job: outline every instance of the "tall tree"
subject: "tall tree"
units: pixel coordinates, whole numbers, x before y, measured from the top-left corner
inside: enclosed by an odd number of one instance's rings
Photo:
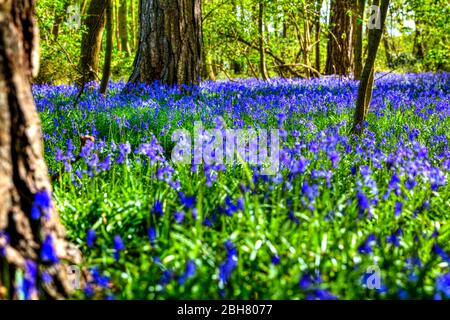
[[[363,66],[362,56],[363,54],[363,29],[364,13],[366,0],[356,0],[356,10],[357,8],[356,17],[355,43],[354,48],[354,80],[360,80]]]
[[[132,74],[129,80],[130,83],[143,82],[149,83],[158,80],[165,84],[172,85],[177,85],[197,83],[200,79],[202,67],[202,27],[201,0],[140,0],[139,13],[139,41]]]
[[[121,50],[126,53],[126,56],[129,56],[131,52],[130,53],[130,48],[128,38],[128,25],[127,21],[128,17],[127,2],[127,0],[120,0],[120,6],[118,14],[119,16],[119,30],[121,45]]]
[[[261,76],[264,80],[268,80],[269,76],[267,71],[265,54],[264,39],[264,18],[265,6],[264,1],[266,0],[261,0],[259,1],[258,10],[258,21],[259,43],[259,64]]]
[[[34,0],[29,0],[0,1],[0,286],[4,298],[10,299],[22,297],[29,299],[37,299],[42,293],[45,297],[60,298],[67,296],[73,289],[68,280],[68,270],[64,264],[68,261],[77,264],[81,262],[81,255],[76,248],[65,241],[65,232],[50,198],[51,186],[46,165],[43,156],[43,147],[40,120],[33,99],[30,82],[31,78],[37,75],[39,57],[38,50],[38,32],[34,14]],[[16,280],[23,274],[22,285]],[[46,275],[45,282],[43,278],[44,271]]]
[[[363,123],[367,117],[371,100],[374,80],[374,66],[377,53],[381,40],[388,10],[389,4],[389,0],[381,0],[381,6],[380,4],[380,0],[374,0],[372,8],[380,8],[375,10],[375,14],[372,15],[370,19],[374,19],[380,22],[377,26],[377,24],[369,30],[368,54],[361,77],[360,85],[359,86],[353,125],[352,132],[356,134],[361,134],[363,131]]]
[[[106,11],[106,42],[105,53],[102,78],[100,86],[100,94],[106,94],[108,83],[110,78],[113,43],[113,15],[112,0],[108,0]]]
[[[101,51],[102,38],[105,25],[105,12],[108,0],[92,0],[88,9],[87,16],[84,21],[84,25],[86,30],[82,37],[79,69],[82,74],[79,83],[84,83],[98,79],[99,59],[100,49]]]
[[[320,17],[321,19],[321,10],[323,2],[323,0],[320,0],[316,2],[315,17],[314,21],[315,27],[315,69],[320,72],[321,68],[321,61],[320,48],[321,24]]]
[[[331,0],[330,9],[330,26],[327,49],[327,58],[325,72],[327,74],[348,75],[352,69],[353,63],[353,52],[352,48],[353,38],[353,18],[351,13],[354,6],[354,0]]]

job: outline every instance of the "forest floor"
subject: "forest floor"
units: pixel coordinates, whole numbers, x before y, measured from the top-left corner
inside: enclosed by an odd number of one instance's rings
[[[204,298],[283,299],[450,298],[450,180],[450,74],[420,74],[388,75],[375,82],[373,98],[364,136],[357,138],[348,134],[357,93],[357,82],[336,79],[217,82],[206,82],[182,95],[179,90],[157,85],[141,86],[125,92],[122,83],[113,83],[106,98],[99,95],[97,87],[84,93],[77,105],[72,106],[78,91],[74,86],[34,86],[33,91],[43,124],[46,160],[53,178],[54,198],[69,238],[79,246],[98,286],[88,286],[80,297],[127,299]],[[215,129],[225,134],[225,129],[277,129],[280,136],[279,170],[266,175],[243,159],[222,165],[207,164],[195,165],[174,163],[172,133],[181,128],[193,133],[196,120],[206,129]],[[86,134],[93,138],[80,140]]]

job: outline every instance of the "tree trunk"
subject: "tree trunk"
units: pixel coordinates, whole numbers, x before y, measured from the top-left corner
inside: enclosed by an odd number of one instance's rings
[[[360,80],[363,66],[362,62],[363,42],[363,25],[365,5],[366,0],[357,0],[357,17],[355,37],[354,57],[355,61],[354,62],[354,80]]]
[[[32,0],[17,0],[0,3],[0,223],[0,298],[14,299],[22,297],[27,299],[67,297],[73,290],[68,280],[68,270],[64,264],[68,262],[77,264],[81,263],[81,254],[76,248],[65,241],[65,232],[50,198],[51,188],[47,167],[43,157],[43,147],[40,120],[34,104],[30,83],[31,77],[37,75],[39,57],[38,48],[38,33]],[[51,276],[51,281],[43,281],[43,273]],[[23,276],[23,285],[16,281]]]
[[[423,30],[422,29],[422,24],[419,20],[415,20],[415,29],[416,27],[415,33],[413,47],[413,55],[419,60],[423,60],[425,54],[424,45],[422,39]]]
[[[136,40],[135,42],[136,37],[136,33],[135,14],[135,0],[131,0],[130,7],[131,21],[130,19],[131,37],[131,47],[133,51],[136,47]]]
[[[110,78],[111,68],[112,53],[113,41],[113,25],[112,4],[112,0],[108,0],[106,11],[106,44],[104,61],[103,70],[103,74],[100,86],[100,94],[106,94],[108,83]]]
[[[120,37],[119,26],[119,12],[118,1],[120,0],[113,0],[113,8],[114,24],[115,36],[115,40],[117,48],[118,51],[122,51],[122,45]]]
[[[310,52],[312,47],[311,44],[311,37],[310,33],[311,29],[310,30],[311,25],[309,19],[309,15],[306,7],[306,3],[304,1],[303,6],[303,10],[302,10],[304,18],[304,23],[303,28],[304,26],[303,45],[303,59],[305,66],[309,67],[311,66],[310,57]],[[310,70],[309,68],[305,68],[305,75],[308,80],[310,77]]]
[[[61,11],[57,10],[56,10],[54,22],[52,27],[52,31],[53,39],[56,40],[58,39],[59,34],[60,26],[63,21],[66,14],[66,11],[69,5],[69,3],[68,1],[64,1],[63,7]]]
[[[126,53],[127,58],[131,54],[128,40],[128,36],[127,11],[127,0],[120,0],[119,17],[119,31],[121,43],[121,51]]]
[[[380,11],[381,16],[380,20],[381,24],[381,28],[373,28],[369,30],[368,56],[364,66],[358,92],[352,132],[359,135],[363,132],[363,123],[367,116],[369,109],[374,79],[374,66],[377,53],[381,39],[389,5],[389,0],[381,0]],[[379,7],[380,0],[374,0],[373,4]]]
[[[259,51],[260,59],[259,63],[261,76],[264,80],[268,80],[269,78],[266,66],[265,56],[264,41],[264,10],[265,8],[263,0],[261,0],[260,2],[259,0],[258,19],[259,43]]]
[[[321,28],[320,16],[321,14],[322,0],[321,0],[317,2],[315,22],[315,69],[320,72],[321,68],[320,44]]]
[[[157,80],[168,85],[194,84],[200,81],[202,66],[202,29],[201,0],[141,0],[139,11],[139,39],[137,53],[135,58],[133,71],[129,81],[131,83],[143,82],[150,83]]]
[[[105,11],[107,4],[107,0],[92,0],[89,7],[84,23],[86,30],[82,37],[80,62],[79,65],[79,69],[82,74],[81,77],[80,84],[92,81],[98,79],[99,59],[100,50],[101,50],[102,39],[105,23]]]
[[[332,0],[330,10],[330,29],[327,50],[327,58],[325,72],[327,74],[348,75],[352,69],[353,65],[352,39],[353,31],[353,18],[347,13],[353,9],[353,0]]]

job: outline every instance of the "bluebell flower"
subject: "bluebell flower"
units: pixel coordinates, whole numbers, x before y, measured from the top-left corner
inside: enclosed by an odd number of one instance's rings
[[[179,283],[179,284],[183,285],[187,279],[192,278],[195,274],[195,268],[196,270],[195,264],[193,260],[189,260],[187,263],[185,272],[180,276],[178,281]]]
[[[153,206],[152,211],[153,214],[158,214],[160,216],[164,215],[163,214],[163,209],[162,202],[158,200],[156,200]]]
[[[271,261],[273,265],[277,265],[279,264],[281,260],[279,256],[276,254],[274,254],[271,259]]]
[[[90,248],[92,248],[95,242],[96,236],[96,234],[95,230],[91,229],[89,229],[87,233],[86,240],[87,246]]]
[[[181,224],[183,224],[185,214],[184,211],[178,211],[174,213],[174,218],[176,223]]]
[[[50,234],[46,236],[41,249],[41,259],[43,262],[47,262],[51,264],[54,264],[59,262],[59,260],[54,249],[53,242],[53,238]]]
[[[363,244],[361,244],[358,248],[358,252],[364,254],[368,254],[372,253],[372,249],[376,241],[376,239],[375,235],[371,234],[366,239]]]
[[[114,237],[113,243],[114,241],[114,257],[116,261],[118,261],[120,257],[120,253],[125,247],[123,242],[119,234]]]
[[[148,230],[148,235],[150,242],[151,245],[154,246],[156,245],[156,229],[154,227],[150,227]]]
[[[225,262],[222,263],[219,268],[219,279],[222,284],[226,284],[228,281],[232,273],[237,266],[238,257],[237,254],[237,250],[234,245],[230,240],[227,240],[225,244],[225,248],[227,251],[227,256]]]
[[[435,299],[437,300],[446,299],[450,299],[450,272],[441,276],[436,279],[436,286],[435,291],[436,289]]]

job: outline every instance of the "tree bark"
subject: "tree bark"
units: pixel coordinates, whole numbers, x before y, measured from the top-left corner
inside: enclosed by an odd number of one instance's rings
[[[202,29],[201,0],[141,0],[139,10],[139,41],[133,71],[128,83],[161,81],[163,84],[172,85],[194,84],[200,81],[202,66]]]
[[[47,167],[43,157],[43,148],[40,119],[35,107],[30,84],[31,78],[37,75],[39,57],[38,48],[38,30],[34,15],[34,0],[29,0],[0,1],[0,221],[0,286],[1,298],[12,299],[22,297],[29,299],[36,299],[42,296],[46,298],[66,298],[73,290],[68,280],[68,270],[64,263],[81,264],[81,255],[77,248],[65,241],[65,231],[60,222],[56,211],[50,200],[51,188]],[[16,280],[19,274],[23,275],[25,285],[21,286]],[[51,276],[51,281],[42,281],[44,272]]]
[[[101,51],[102,38],[105,25],[105,11],[107,4],[107,0],[92,0],[88,9],[87,16],[85,19],[84,23],[86,30],[82,37],[81,50],[81,55],[79,65],[79,69],[82,74],[79,83],[80,84],[92,81],[98,79],[99,59],[100,49]]]
[[[418,60],[422,60],[424,59],[425,51],[423,41],[422,39],[423,35],[422,22],[416,19],[415,22],[415,29],[416,27],[415,33],[413,47],[413,54]]]
[[[112,4],[112,0],[108,0],[106,11],[106,44],[104,61],[103,70],[103,74],[100,86],[100,94],[106,94],[108,83],[110,78],[111,68],[112,53],[113,41],[113,25]]]
[[[112,0],[113,2],[114,29],[115,33],[115,40],[116,46],[118,51],[122,51],[122,44],[120,39],[119,24],[119,13],[118,1],[120,0]]]
[[[363,123],[368,115],[374,79],[374,66],[377,53],[380,43],[389,5],[389,0],[381,0],[380,12],[381,16],[380,20],[381,24],[381,29],[374,28],[369,30],[368,56],[367,57],[362,74],[361,80],[359,86],[353,125],[352,129],[352,133],[358,134],[358,135],[362,133],[364,128]],[[373,5],[380,6],[380,0],[373,0]]]
[[[259,63],[260,71],[262,79],[267,80],[269,79],[268,73],[267,71],[265,54],[264,43],[264,10],[265,8],[263,0],[259,0],[258,13],[258,21],[259,43],[259,57],[260,55]]]
[[[353,52],[352,48],[353,24],[353,18],[347,13],[353,9],[353,0],[331,0],[330,15],[330,29],[327,48],[327,58],[325,72],[327,74],[348,75],[352,69],[353,65]]]
[[[354,64],[354,80],[360,80],[363,66],[362,62],[363,42],[363,25],[365,5],[366,0],[357,0],[357,18],[355,34],[354,58],[355,59]]]
[[[68,1],[64,1],[63,7],[61,11],[57,10],[56,11],[54,21],[52,28],[52,33],[54,40],[57,40],[59,36],[59,34],[60,26],[63,21],[66,14],[66,11],[69,5],[69,3]]]
[[[321,0],[317,2],[315,22],[315,69],[319,71],[320,73],[321,67],[320,44],[321,28],[320,16],[321,14],[322,0]]]
[[[131,0],[130,5],[130,10],[131,18],[130,22],[131,34],[131,48],[134,50],[136,47],[136,40],[135,42],[136,37],[136,33],[135,14],[135,0]]]
[[[119,14],[119,32],[121,44],[121,51],[126,53],[127,58],[131,53],[129,45],[128,37],[127,10],[127,0],[120,0],[120,6],[118,14]]]

